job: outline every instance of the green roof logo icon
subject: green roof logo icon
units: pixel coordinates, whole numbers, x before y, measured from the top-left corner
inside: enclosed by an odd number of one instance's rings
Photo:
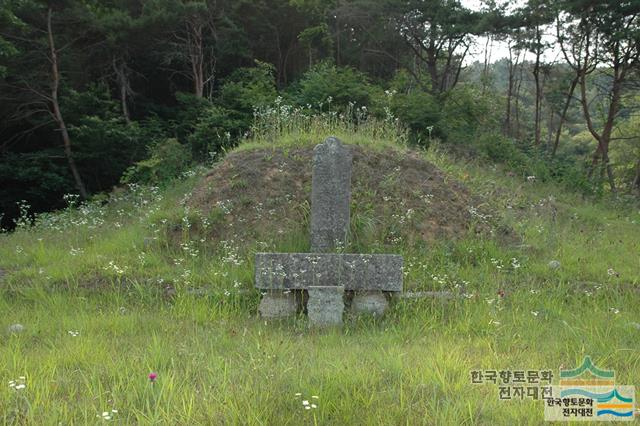
[[[615,376],[615,372],[612,370],[604,370],[596,367],[592,360],[590,356],[586,356],[580,366],[574,369],[568,370],[560,370],[560,375],[561,379],[575,378],[580,376],[588,371],[597,378],[612,380]]]

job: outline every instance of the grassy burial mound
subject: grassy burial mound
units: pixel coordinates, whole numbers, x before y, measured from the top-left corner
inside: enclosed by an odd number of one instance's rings
[[[107,203],[91,202],[39,218],[35,226],[22,225],[12,234],[0,234],[0,374],[6,385],[0,388],[1,423],[38,424],[114,422],[134,424],[540,424],[543,418],[543,401],[528,399],[504,401],[495,384],[471,384],[471,370],[557,370],[561,366],[577,366],[587,354],[602,368],[615,370],[618,383],[640,383],[639,270],[640,215],[637,210],[586,200],[551,185],[480,164],[452,159],[434,149],[427,153],[412,151],[374,135],[332,128],[330,132],[283,135],[275,141],[249,141],[208,169],[199,169],[164,189],[135,186],[112,193]],[[351,242],[344,250],[365,253],[403,254],[405,290],[444,290],[460,294],[457,298],[396,300],[382,319],[363,316],[348,319],[342,331],[312,332],[303,317],[268,325],[255,315],[260,295],[253,287],[253,262],[255,251],[307,251],[312,146],[333,132],[353,147]]]
[[[397,148],[383,151],[370,146],[354,145],[353,150],[351,250],[371,250],[380,245],[390,245],[401,240],[411,245],[465,236],[470,230],[487,233],[490,229],[486,222],[490,216],[486,203],[454,178],[448,176],[416,152]],[[208,237],[219,240],[236,237],[248,241],[276,238],[280,235],[303,232],[308,233],[313,145],[279,148],[260,148],[232,153],[205,175],[195,188],[186,205],[213,220]]]

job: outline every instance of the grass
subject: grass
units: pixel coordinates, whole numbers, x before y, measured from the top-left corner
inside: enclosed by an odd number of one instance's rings
[[[114,195],[108,205],[91,204],[42,218],[38,225],[0,236],[0,270],[4,271],[0,301],[2,316],[0,355],[0,420],[5,424],[95,424],[109,421],[126,424],[542,424],[542,401],[499,401],[497,385],[471,385],[470,369],[557,370],[577,366],[587,354],[601,367],[615,370],[618,384],[640,384],[640,256],[640,211],[586,200],[548,184],[526,182],[474,163],[460,163],[434,149],[424,156],[486,198],[500,216],[500,222],[514,229],[522,242],[507,244],[496,238],[469,237],[428,246],[400,241],[384,249],[405,255],[405,288],[412,290],[449,290],[466,295],[454,300],[426,299],[397,301],[383,319],[349,318],[342,331],[309,331],[304,317],[268,324],[255,316],[260,295],[252,289],[252,260],[255,250],[297,251],[307,249],[306,229],[249,246],[202,240],[197,228],[207,222],[181,204],[199,177],[188,178],[163,191],[139,187]],[[329,131],[349,142],[381,148],[390,144],[372,131],[313,126],[297,133],[284,129],[281,139],[250,141],[239,149],[278,143],[285,147],[320,141]],[[17,391],[6,384],[24,375],[26,387]],[[25,326],[23,333],[9,334],[6,327],[17,322]],[[173,244],[169,234],[178,229],[180,244]],[[552,259],[561,262],[557,270],[547,266]],[[153,384],[146,376],[152,371],[159,375]],[[204,295],[193,294],[193,288],[205,288]],[[318,408],[305,410],[303,399]]]

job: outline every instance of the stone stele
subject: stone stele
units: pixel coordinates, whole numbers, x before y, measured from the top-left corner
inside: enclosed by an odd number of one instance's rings
[[[317,145],[314,149],[312,180],[311,210],[311,252],[327,252],[346,245],[350,221],[350,206],[352,155],[351,150],[334,137],[330,137],[324,143]]]

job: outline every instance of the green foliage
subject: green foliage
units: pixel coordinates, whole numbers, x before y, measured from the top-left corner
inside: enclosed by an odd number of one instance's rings
[[[201,116],[209,109],[213,107],[212,102],[205,98],[198,97],[190,93],[184,92],[176,92],[175,97],[178,103],[177,108],[168,110],[169,114],[175,114],[171,121],[172,129],[175,133],[176,137],[181,141],[185,141],[194,130],[197,123]]]
[[[568,190],[583,194],[603,196],[602,186],[594,185],[594,183],[588,179],[586,167],[582,164],[576,162],[574,157],[570,156],[557,156],[551,159],[545,158],[544,166],[548,169],[551,180],[558,182]]]
[[[171,123],[178,140],[188,145],[192,156],[198,160],[204,160],[208,158],[210,152],[220,152],[222,147],[231,145],[231,132],[242,125],[231,116],[231,112],[225,108],[218,106],[204,98],[200,98],[188,93],[179,92],[175,95],[180,105],[175,119]]]
[[[71,193],[76,190],[65,160],[57,150],[50,149],[32,153],[10,153],[5,155],[0,162],[0,181],[3,185],[0,189],[0,212],[6,213],[5,222],[0,223],[0,227],[12,227],[11,219],[18,217],[18,203],[22,200],[27,200],[34,211],[44,211],[64,207],[62,199],[64,194]]]
[[[432,138],[444,138],[444,133],[440,126],[442,114],[440,104],[434,96],[426,92],[416,90],[405,94],[394,94],[391,101],[391,108],[394,115],[396,116],[406,125],[410,132],[410,141],[415,144],[423,146],[428,146]]]
[[[0,60],[16,55],[18,52],[14,45],[0,36]],[[7,72],[7,67],[0,64],[0,78],[5,77]]]
[[[86,116],[81,119],[70,129],[70,133],[73,138],[75,150],[74,156],[81,165],[81,173],[86,176],[85,181],[89,188],[96,192],[107,189],[118,181],[123,172],[133,163],[143,158],[145,154],[148,134],[140,124],[134,123],[128,125],[120,118],[105,119],[98,117]]]
[[[611,157],[614,165],[620,178],[620,185],[627,188],[632,191],[640,192],[640,116],[637,114],[632,114],[627,117],[624,117],[615,131],[615,136],[622,137],[612,148],[612,153]],[[633,107],[637,110],[640,106],[640,95],[636,95],[625,100],[625,103]]]
[[[472,141],[472,146],[476,147],[485,160],[489,160],[506,164],[510,167],[519,169],[527,163],[527,157],[522,151],[517,148],[513,139],[498,135],[485,134]]]
[[[500,133],[498,113],[496,107],[498,101],[497,97],[481,93],[477,87],[470,85],[462,85],[448,92],[446,96],[436,96],[432,94],[410,86],[404,78],[406,74],[400,74],[396,79],[391,87],[399,87],[402,91],[391,96],[391,111],[409,128],[412,142],[422,146],[428,146],[430,141],[436,138],[446,143],[465,145],[469,145],[469,141],[486,133],[494,135]]]
[[[331,48],[333,44],[329,27],[325,22],[315,26],[309,27],[302,31],[298,36],[299,41],[310,49],[312,45],[313,46],[322,46],[326,48]]]
[[[108,85],[101,83],[93,83],[88,85],[82,90],[77,90],[72,88],[64,87],[63,95],[61,101],[61,108],[65,113],[65,118],[69,123],[73,123],[86,117],[99,117],[103,119],[121,118],[119,106],[116,100],[112,98]]]
[[[220,95],[215,101],[238,114],[242,114],[247,129],[251,123],[251,119],[255,108],[265,107],[274,101],[277,96],[276,86],[274,76],[274,67],[270,64],[258,61],[256,61],[256,66],[248,68],[240,68],[234,71],[224,82],[220,90]]]
[[[234,145],[237,137],[244,128],[244,121],[234,116],[233,112],[225,108],[212,105],[201,112],[194,126],[193,131],[187,138],[194,157],[201,160],[221,153],[230,147]]]
[[[350,67],[338,67],[328,62],[323,62],[313,67],[303,75],[292,95],[298,104],[302,106],[310,106],[324,111],[329,110],[345,111],[350,104],[357,106],[370,106],[374,90],[366,75]]]
[[[497,135],[501,133],[500,129],[502,106],[500,97],[490,93],[483,93],[478,86],[465,84],[458,86],[449,92],[444,100],[441,119],[439,126],[446,141],[458,144],[466,144],[472,139],[485,134]]]
[[[107,85],[98,84],[89,86],[85,91],[69,90],[62,102],[66,115],[76,161],[80,164],[79,168],[87,186],[95,193],[107,189],[118,182],[122,174],[130,165],[143,158],[147,147],[163,137],[153,125],[153,120],[149,120],[149,127],[144,123],[133,122],[128,124],[122,116],[117,103],[111,99]]]
[[[122,177],[122,183],[137,183],[159,185],[165,185],[175,178],[185,172],[191,163],[192,157],[189,147],[181,144],[175,138],[169,138],[151,148],[150,153],[150,158],[138,162],[124,173]]]
[[[277,96],[272,66],[258,61],[255,67],[237,69],[224,81],[214,102],[185,93],[177,93],[176,96],[181,106],[175,121],[175,128],[179,139],[185,141],[190,145],[194,158],[202,160],[214,154],[219,154],[234,145],[252,125],[254,109],[270,104]]]
[[[500,164],[511,173],[523,178],[534,177],[535,181],[550,182],[556,182],[569,190],[584,194],[595,194],[597,187],[587,179],[585,169],[572,156],[560,155],[550,158],[549,154],[531,145],[524,145],[513,139],[499,135],[483,134],[471,143],[470,147],[477,156],[489,164],[494,163]]]

